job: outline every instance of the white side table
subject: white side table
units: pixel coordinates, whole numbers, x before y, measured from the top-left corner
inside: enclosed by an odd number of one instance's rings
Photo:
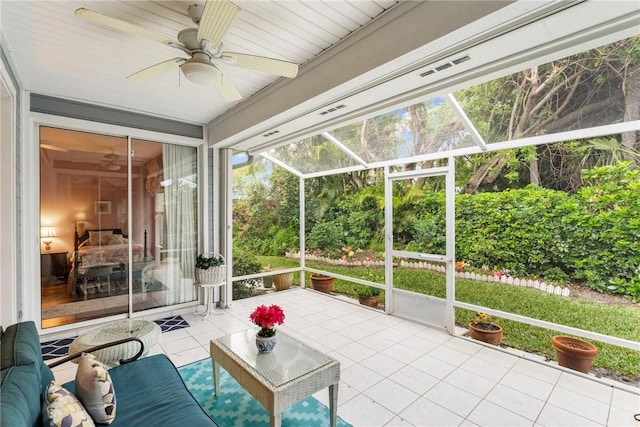
[[[155,322],[138,319],[125,319],[109,323],[80,335],[70,345],[69,350],[69,354],[80,352],[92,347],[131,337],[139,338],[143,342],[145,350],[142,357],[146,356],[157,343],[161,333],[161,329]],[[129,358],[137,353],[140,347],[138,342],[130,342],[96,351],[93,354],[103,363],[109,367],[119,366],[119,360]],[[73,360],[77,363],[78,359]]]
[[[210,314],[219,315],[224,314],[224,312],[216,310],[214,306],[215,304],[214,298],[215,292],[215,288],[217,287],[221,288],[222,286],[226,285],[226,282],[220,282],[218,283],[197,283],[196,285],[202,288],[204,293],[204,303],[207,309],[203,314],[203,321],[207,319]]]

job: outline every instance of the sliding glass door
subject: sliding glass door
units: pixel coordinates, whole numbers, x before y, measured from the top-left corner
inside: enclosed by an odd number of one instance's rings
[[[198,238],[197,148],[111,136],[46,127],[40,127],[41,242],[41,311],[43,328],[114,315],[146,310],[195,300],[198,296],[192,281]]]

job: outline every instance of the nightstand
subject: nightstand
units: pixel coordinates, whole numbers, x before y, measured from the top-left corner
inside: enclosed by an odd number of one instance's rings
[[[47,284],[66,283],[68,274],[68,252],[49,252],[41,253],[41,284]]]

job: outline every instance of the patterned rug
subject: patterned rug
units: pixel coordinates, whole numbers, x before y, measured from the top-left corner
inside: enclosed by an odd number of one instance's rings
[[[51,360],[68,354],[68,348],[75,337],[71,338],[66,338],[44,342],[41,343],[41,349],[43,360]],[[188,327],[191,325],[181,316],[177,315],[169,317],[155,320],[154,322],[159,325],[163,333]]]
[[[261,404],[257,401],[236,382],[224,369],[220,368],[220,396],[214,397],[213,377],[211,359],[206,359],[177,368],[188,388],[200,404],[220,427],[241,427],[245,426],[258,427],[268,427],[270,423],[270,418],[268,413]],[[329,425],[329,409],[313,397],[308,397],[283,412],[281,427],[324,427]],[[352,427],[338,416],[337,427]]]

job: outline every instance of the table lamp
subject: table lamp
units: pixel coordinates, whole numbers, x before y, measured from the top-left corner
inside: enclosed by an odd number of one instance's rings
[[[47,226],[45,227],[41,227],[41,234],[40,236],[42,240],[42,243],[44,243],[46,252],[51,250],[51,246],[52,240],[49,238],[56,237],[55,230],[53,226]],[[48,239],[49,240],[44,240],[44,239]]]

